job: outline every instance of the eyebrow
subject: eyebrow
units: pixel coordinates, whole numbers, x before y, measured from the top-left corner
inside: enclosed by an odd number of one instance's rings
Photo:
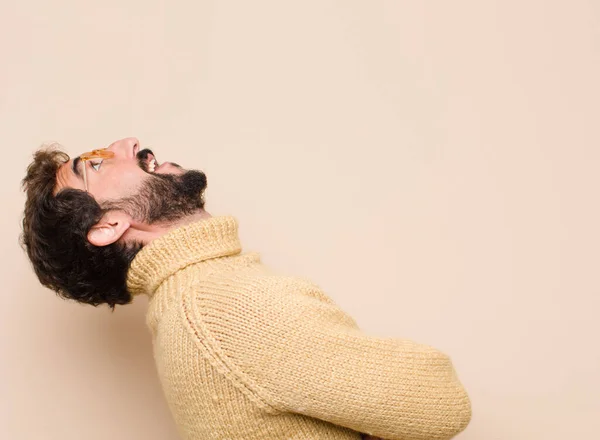
[[[72,164],[72,170],[77,177],[81,178],[81,176],[80,171],[78,166],[81,159],[79,155],[78,157],[74,158]]]

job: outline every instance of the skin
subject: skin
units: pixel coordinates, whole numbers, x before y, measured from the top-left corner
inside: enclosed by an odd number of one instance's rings
[[[136,155],[142,148],[138,139],[134,137],[130,137],[113,142],[107,149],[114,152],[114,157],[103,160],[98,170],[92,166],[95,161],[79,162],[78,167],[86,166],[88,187],[88,193],[99,203],[111,200],[117,200],[136,194],[144,181],[149,178],[149,173],[139,166]],[[110,211],[89,231],[88,240],[91,244],[98,246],[104,246],[120,240],[124,241],[133,240],[147,244],[173,229],[212,216],[207,212],[199,209],[198,212],[172,223],[154,224],[150,225],[136,219],[122,211]],[[57,181],[54,191],[54,195],[62,189],[70,188],[86,190],[81,170],[78,175],[72,170],[73,158],[59,168],[57,172]],[[185,171],[169,162],[161,162],[155,173],[164,174],[181,174]],[[366,434],[362,434],[362,440],[384,440]]]
[[[138,139],[134,137],[130,137],[113,142],[107,149],[114,152],[114,157],[103,160],[98,170],[93,167],[94,161],[79,161],[78,168],[86,166],[88,189],[88,193],[99,203],[110,200],[121,199],[136,194],[143,182],[151,176],[139,166],[136,155],[142,148]],[[172,223],[147,224],[134,218],[124,211],[110,211],[89,231],[88,240],[91,244],[98,246],[104,246],[120,240],[125,241],[134,240],[147,244],[173,229],[212,216],[204,210],[198,210],[198,212]],[[61,166],[57,172],[57,182],[54,190],[55,194],[62,189],[69,188],[85,190],[82,172],[75,173],[72,168],[74,158]],[[181,174],[185,171],[169,162],[161,162],[155,173],[162,174]]]

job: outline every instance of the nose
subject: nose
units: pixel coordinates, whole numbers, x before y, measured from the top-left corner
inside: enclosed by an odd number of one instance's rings
[[[134,158],[139,150],[140,145],[140,141],[135,137],[129,137],[114,142],[107,148],[114,152],[116,156],[123,158]]]

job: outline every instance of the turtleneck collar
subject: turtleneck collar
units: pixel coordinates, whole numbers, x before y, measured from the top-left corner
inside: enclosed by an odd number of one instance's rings
[[[176,272],[190,265],[214,258],[238,254],[242,251],[241,245],[238,234],[238,223],[236,218],[232,216],[213,216],[175,229],[156,239],[141,249],[135,257],[130,266],[127,276],[127,288],[132,295],[147,294],[152,294],[164,280]]]

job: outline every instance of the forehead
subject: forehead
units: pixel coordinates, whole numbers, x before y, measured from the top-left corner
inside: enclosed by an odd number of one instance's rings
[[[54,190],[54,194],[63,189],[67,188],[71,188],[84,190],[85,188],[82,180],[75,175],[72,169],[73,159],[70,160],[61,165],[58,170],[56,174],[56,184]]]

